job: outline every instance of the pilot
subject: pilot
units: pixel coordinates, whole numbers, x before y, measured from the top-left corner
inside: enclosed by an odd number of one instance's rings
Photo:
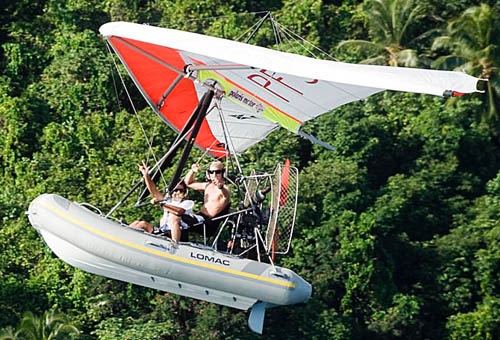
[[[199,233],[203,233],[203,224],[206,228],[206,233],[209,237],[216,232],[220,221],[216,220],[212,221],[217,217],[225,215],[229,211],[230,203],[230,188],[225,184],[224,173],[225,171],[223,162],[218,161],[212,161],[206,173],[207,181],[201,182],[195,182],[195,176],[200,170],[200,166],[196,163],[192,164],[191,168],[186,176],[184,181],[188,188],[203,192],[204,196],[204,202],[199,212],[194,215],[195,220],[188,215],[182,216],[182,220],[192,226],[189,230]]]

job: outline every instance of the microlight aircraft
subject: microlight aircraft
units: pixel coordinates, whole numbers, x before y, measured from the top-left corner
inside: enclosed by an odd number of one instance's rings
[[[317,59],[268,49],[239,42],[182,31],[124,22],[111,22],[101,26],[100,32],[126,69],[135,84],[155,113],[179,134],[171,147],[150,171],[154,181],[184,144],[181,159],[166,192],[171,192],[179,181],[193,144],[213,156],[230,158],[232,166],[242,173],[237,155],[262,140],[275,129],[283,127],[326,147],[331,147],[301,130],[304,123],[349,102],[357,101],[384,90],[402,91],[442,96],[454,96],[477,91],[478,78],[457,72],[352,64]],[[88,272],[107,277],[244,310],[250,309],[249,326],[255,332],[262,333],[266,308],[306,302],[312,293],[311,285],[294,272],[274,265],[274,255],[287,253],[290,247],[295,219],[298,187],[298,170],[288,164],[278,165],[272,173],[252,173],[235,181],[241,201],[238,209],[225,216],[215,237],[212,241],[174,243],[169,238],[137,231],[110,215],[143,183],[139,181],[125,197],[106,214],[87,204],[73,202],[55,194],[42,194],[31,203],[28,213],[30,222],[57,256],[71,265]],[[223,233],[230,235],[230,246],[220,248],[220,238]],[[143,189],[138,202],[148,194]]]

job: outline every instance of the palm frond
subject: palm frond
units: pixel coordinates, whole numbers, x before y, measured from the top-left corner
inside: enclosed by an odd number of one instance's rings
[[[424,16],[424,11],[423,13],[424,7],[420,5],[413,6],[413,1],[407,1],[407,7],[403,13],[401,13],[402,17],[401,16],[400,22],[404,23],[402,28],[399,33],[398,40],[399,42],[403,41],[409,26],[414,24],[420,19]],[[406,11],[410,11],[408,15],[406,15]]]
[[[431,63],[431,67],[437,69],[447,70],[451,70],[455,69],[464,63],[464,59],[458,56],[452,55],[448,55],[446,56],[442,56],[438,58],[433,62]]]
[[[360,63],[362,64],[381,65],[387,65],[387,60],[388,58],[384,56],[377,56],[369,58],[368,58],[361,61]]]
[[[367,55],[384,51],[384,47],[379,44],[370,41],[362,40],[344,40],[346,41],[341,41],[337,46],[337,50],[346,50],[350,49],[363,50],[363,52]]]
[[[0,330],[0,340],[20,340],[23,338],[20,336],[20,332],[10,326],[7,326],[7,327]]]
[[[431,46],[431,50],[434,51],[441,49],[449,49],[453,47],[453,38],[452,40],[451,36],[441,36],[436,38],[435,38]]]
[[[419,66],[420,62],[418,55],[416,50],[410,49],[406,49],[404,50],[399,52],[397,55],[398,64],[407,67],[415,67]]]

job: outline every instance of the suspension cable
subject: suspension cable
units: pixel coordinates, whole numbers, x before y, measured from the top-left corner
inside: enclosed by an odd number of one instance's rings
[[[112,57],[112,59],[118,74],[126,93],[133,110],[136,118],[137,118],[138,122],[148,146],[148,150],[152,155],[156,163],[158,162],[157,158],[152,147],[152,145],[149,140],[147,134],[141,121],[135,106],[132,100],[123,78],[119,70],[118,66],[110,48],[109,49],[109,44],[107,43],[108,50]],[[162,170],[158,170],[160,171],[160,175],[165,184],[167,182],[166,181],[163,176]]]
[[[299,39],[305,42],[310,45],[315,49],[328,56],[333,60],[335,60],[335,58],[326,52],[312,44],[289,29],[284,26],[280,24],[276,21],[277,28],[278,26],[281,32],[286,36],[290,37],[294,41],[301,46],[311,55],[317,59],[317,56],[303,44],[300,43]],[[329,85],[348,95],[356,98],[360,100],[364,99],[358,95],[352,92],[335,85],[329,82]],[[291,44],[292,48],[299,54],[296,48]]]
[[[268,16],[270,17],[271,24],[275,40],[277,46],[281,45],[280,44],[280,42],[277,31],[277,27],[275,26],[274,21],[272,15]]]
[[[111,68],[111,72],[115,94],[118,106],[119,111],[123,110],[122,109],[121,104],[119,97],[118,90],[116,83],[116,80],[114,75],[114,71],[112,67]],[[105,44],[112,59],[114,59],[114,57],[110,49],[110,47],[108,43]],[[118,71],[117,69],[117,73],[119,73]]]
[[[270,14],[270,12],[267,12],[265,16],[263,17],[257,22],[248,29],[237,38],[236,41],[239,41],[242,37],[247,35],[248,32],[252,31],[249,38],[247,39],[247,43],[253,37]]]
[[[223,112],[220,106],[220,99],[216,100],[217,108],[222,126],[228,152],[228,157],[231,157],[231,153],[234,157],[234,159],[240,174],[243,175],[243,173],[234,145],[232,138],[229,134],[229,129],[226,122],[224,118]],[[247,182],[244,178],[242,182],[245,190],[245,193],[249,192]],[[240,196],[241,198],[241,192],[238,184],[237,187]],[[252,206],[252,208],[254,203],[250,202]]]
[[[336,58],[335,58],[331,55],[325,51],[311,43],[283,25],[276,21],[275,20],[275,24],[282,30],[294,38],[295,41],[301,41],[305,44],[298,43],[305,49],[314,56],[314,54],[308,50],[305,46],[306,44],[319,51],[330,58],[332,60],[336,61]]]

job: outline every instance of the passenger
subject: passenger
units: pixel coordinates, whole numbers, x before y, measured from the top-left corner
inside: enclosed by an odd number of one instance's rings
[[[189,229],[198,233],[203,233],[203,223],[206,227],[206,232],[209,236],[214,234],[220,221],[211,221],[216,217],[224,215],[228,212],[230,204],[230,192],[229,187],[225,184],[224,173],[224,164],[219,161],[213,161],[210,165],[206,173],[208,181],[204,182],[195,182],[195,176],[200,170],[200,166],[195,163],[191,166],[191,169],[186,176],[184,181],[188,188],[199,191],[204,192],[204,202],[199,212],[194,216],[197,220],[193,220],[190,216],[182,215],[182,220],[193,227]]]
[[[186,223],[181,221],[181,216],[185,214],[191,216],[194,203],[192,200],[183,200],[187,192],[187,188],[184,182],[180,182],[173,191],[171,197],[165,202],[162,205],[164,212],[163,216],[160,221],[160,227],[154,227],[151,223],[144,221],[135,221],[129,225],[133,228],[144,230],[149,233],[156,233],[165,232],[170,233],[171,238],[176,242],[187,240],[187,234],[182,233],[181,229],[186,229],[189,227]],[[153,198],[150,204],[157,204],[164,199],[164,197],[149,176],[149,168],[143,161],[142,165],[139,165],[139,169],[143,176],[147,187]]]

